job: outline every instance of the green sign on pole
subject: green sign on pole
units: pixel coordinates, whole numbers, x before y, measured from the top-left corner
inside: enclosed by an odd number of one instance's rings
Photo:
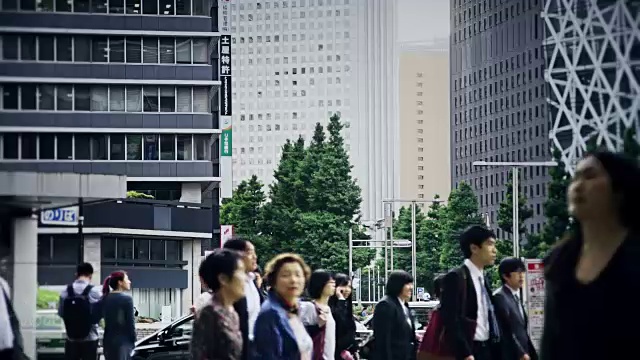
[[[227,128],[222,130],[221,154],[221,156],[229,157],[232,156],[232,127],[230,126]]]

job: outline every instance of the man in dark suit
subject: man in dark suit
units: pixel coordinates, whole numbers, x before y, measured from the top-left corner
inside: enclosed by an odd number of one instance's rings
[[[257,268],[257,256],[254,245],[250,241],[238,237],[234,237],[226,242],[223,247],[226,249],[235,250],[241,254],[247,276],[244,288],[245,296],[234,304],[234,308],[238,314],[240,322],[240,329],[243,336],[243,345],[242,360],[246,360],[250,358],[253,339],[254,326],[263,301],[265,297],[256,284],[256,278],[255,271]]]
[[[503,348],[503,360],[536,360],[538,357],[527,331],[528,322],[528,318],[520,298],[520,290],[524,282],[525,267],[522,261],[516,258],[511,257],[503,259],[499,265],[498,270],[503,286],[494,292],[494,300],[496,312],[503,336],[502,346]]]
[[[372,355],[373,360],[415,360],[417,348],[415,333],[414,319],[408,306],[413,290],[413,277],[405,271],[394,271],[389,276],[386,286],[386,296],[378,302],[374,311],[373,324],[374,347]]]
[[[445,340],[448,346],[454,353],[457,360],[496,360],[500,352],[500,329],[495,315],[491,298],[490,284],[484,273],[484,268],[493,264],[496,258],[495,236],[492,231],[482,226],[470,226],[460,236],[460,246],[465,259],[463,265],[447,273],[442,280],[441,315],[445,331]]]

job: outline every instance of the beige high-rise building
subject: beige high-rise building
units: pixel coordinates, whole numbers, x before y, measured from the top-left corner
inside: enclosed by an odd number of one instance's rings
[[[450,152],[449,61],[448,43],[445,39],[442,43],[424,44],[402,44],[400,48],[399,73],[400,154],[400,196],[404,199],[431,200],[438,194],[442,200],[446,200],[451,189]]]

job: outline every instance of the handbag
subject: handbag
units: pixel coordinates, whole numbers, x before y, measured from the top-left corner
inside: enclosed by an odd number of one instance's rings
[[[419,347],[417,357],[418,360],[455,360],[455,356],[453,351],[447,341],[447,330],[444,324],[440,310],[440,307],[432,313],[431,318]],[[471,339],[476,328],[476,321],[466,317],[465,306],[467,299],[467,288],[466,284],[467,276],[465,270],[459,267],[458,271],[461,276],[460,287],[462,304],[461,309],[461,316],[463,320],[463,330]]]

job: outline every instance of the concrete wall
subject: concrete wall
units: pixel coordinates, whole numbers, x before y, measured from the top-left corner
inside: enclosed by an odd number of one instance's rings
[[[101,239],[99,235],[84,235],[83,254],[83,260],[89,263],[93,266],[94,270],[92,281],[93,285],[101,285],[104,279],[108,274],[101,274]]]
[[[188,312],[191,305],[194,304],[195,300],[201,293],[201,289],[198,272],[202,260],[201,251],[201,240],[185,240],[183,243],[183,260],[188,261],[190,265],[184,266],[188,272],[189,285],[187,289],[184,289],[182,293],[182,311],[184,315]]]

